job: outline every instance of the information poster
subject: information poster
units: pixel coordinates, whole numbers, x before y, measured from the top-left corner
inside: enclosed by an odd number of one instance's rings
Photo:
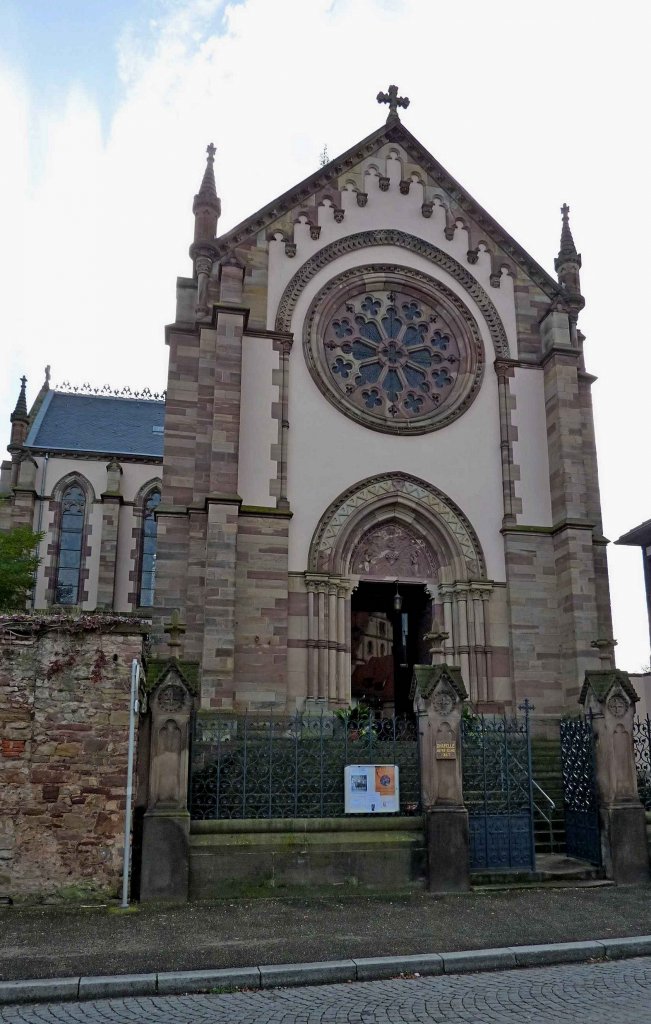
[[[344,771],[345,797],[345,813],[399,813],[399,768],[395,765],[347,765]]]

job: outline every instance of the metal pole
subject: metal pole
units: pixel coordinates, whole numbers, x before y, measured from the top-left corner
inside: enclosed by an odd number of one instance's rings
[[[139,709],[138,694],[138,688],[140,673],[140,666],[137,659],[133,659],[131,669],[131,679],[129,717],[128,750],[128,763],[125,814],[124,845],[122,891],[122,900],[121,907],[125,909],[129,906],[128,888],[131,846],[130,841],[131,833],[133,775],[135,740],[135,719]]]

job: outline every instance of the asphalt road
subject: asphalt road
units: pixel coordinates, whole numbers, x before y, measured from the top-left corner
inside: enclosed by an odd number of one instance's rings
[[[399,1024],[434,1022],[441,1024],[619,1024],[647,1024],[651,1019],[651,957],[632,960],[557,966],[468,975],[401,979],[340,985],[278,989],[266,991],[168,997],[138,998],[7,1007],[0,1009],[1,1024],[182,1024],[208,1021],[212,1024]]]

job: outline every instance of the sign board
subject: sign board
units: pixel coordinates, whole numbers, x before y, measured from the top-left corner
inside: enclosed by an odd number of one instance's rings
[[[347,765],[344,770],[345,800],[345,813],[399,813],[399,768],[395,765]]]
[[[435,746],[435,756],[437,760],[456,760],[456,743],[453,741],[441,741],[437,740]]]

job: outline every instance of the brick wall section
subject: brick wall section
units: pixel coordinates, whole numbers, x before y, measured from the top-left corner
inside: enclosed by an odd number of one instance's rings
[[[100,544],[100,554],[97,599],[97,607],[103,609],[113,609],[115,597],[115,578],[121,498],[104,495],[102,499],[102,530]]]
[[[288,551],[289,519],[287,515],[271,513],[260,515],[243,512],[240,517],[237,544],[237,588],[235,665],[238,699],[243,699],[252,705],[272,701],[285,702],[287,690],[288,584]]]
[[[35,619],[31,627],[23,625],[13,639],[0,623],[0,893],[15,896],[62,895],[73,886],[87,891],[115,895],[121,883],[131,661],[141,656],[143,637],[130,626],[127,632],[72,632],[56,628],[41,629]]]

